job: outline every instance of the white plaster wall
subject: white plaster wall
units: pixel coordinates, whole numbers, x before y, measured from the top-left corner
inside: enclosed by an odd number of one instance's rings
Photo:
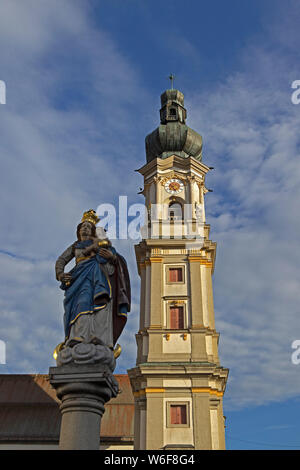
[[[202,293],[203,311],[203,323],[205,327],[209,327],[209,315],[208,306],[207,285],[207,269],[205,265],[200,265],[201,277],[201,289]]]
[[[145,292],[145,327],[148,327],[150,323],[150,303],[151,283],[151,267],[150,265],[146,265],[146,273]]]
[[[213,355],[213,351],[212,338],[210,335],[206,335],[205,337],[206,345],[206,351],[208,355]]]
[[[219,441],[218,422],[218,413],[217,409],[211,409],[210,412],[211,427],[212,439],[212,450],[218,450],[220,446]]]
[[[163,340],[163,353],[170,354],[186,354],[184,353],[190,354],[191,352],[191,339],[189,334],[187,334],[187,337],[185,341],[183,338],[183,333],[170,333],[170,336],[168,341],[164,335]]]

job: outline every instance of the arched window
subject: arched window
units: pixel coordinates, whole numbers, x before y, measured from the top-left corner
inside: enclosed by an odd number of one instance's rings
[[[182,220],[183,216],[182,211],[182,207],[180,203],[176,202],[172,202],[169,204],[168,213],[168,218],[172,221],[178,220]]]

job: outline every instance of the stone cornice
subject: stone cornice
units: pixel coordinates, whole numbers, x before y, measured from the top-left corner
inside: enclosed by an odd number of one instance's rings
[[[164,171],[168,170],[176,172],[181,170],[187,172],[193,170],[197,173],[199,172],[201,175],[205,175],[210,169],[208,166],[192,157],[187,158],[183,158],[176,155],[173,155],[169,157],[164,159],[157,158],[152,160],[136,171],[140,173],[144,176],[149,175],[153,170],[157,173],[160,171]]]

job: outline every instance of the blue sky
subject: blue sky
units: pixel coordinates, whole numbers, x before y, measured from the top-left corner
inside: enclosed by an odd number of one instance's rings
[[[62,318],[62,296],[54,277],[54,264],[57,257],[74,239],[76,226],[83,212],[104,202],[117,205],[119,195],[127,195],[129,204],[144,202],[138,194],[143,179],[134,171],[145,163],[144,139],[159,123],[160,94],[169,87],[168,74],[175,73],[175,85],[184,93],[189,125],[203,136],[203,161],[216,169],[207,176],[207,187],[214,189],[206,197],[206,215],[211,227],[211,238],[218,243],[214,285],[216,327],[220,334],[220,355],[222,365],[231,369],[224,404],[227,446],[233,449],[300,448],[300,436],[296,425],[299,418],[300,367],[291,363],[291,343],[300,337],[299,301],[300,271],[299,240],[300,162],[299,147],[300,107],[291,103],[292,81],[300,79],[299,60],[299,30],[300,8],[297,1],[255,0],[181,1],[113,0],[109,1],[45,0],[2,0],[0,4],[0,79],[6,82],[6,105],[0,105],[1,174],[0,291],[1,340],[6,342],[6,364],[0,365],[0,373],[46,373],[53,363],[52,350],[63,337]],[[118,372],[124,372],[135,364],[136,349],[133,336],[138,329],[139,284],[132,241],[120,240],[115,244],[128,261],[133,287],[133,308],[122,340],[125,353],[119,359]]]

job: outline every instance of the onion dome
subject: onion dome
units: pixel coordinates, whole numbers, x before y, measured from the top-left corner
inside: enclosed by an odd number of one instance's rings
[[[156,158],[164,159],[174,154],[183,158],[193,157],[199,161],[202,160],[202,136],[190,128],[185,124],[187,111],[184,107],[184,97],[183,93],[175,89],[168,89],[161,96],[161,100],[160,119],[161,123],[159,127],[147,136],[145,140],[147,163]]]

